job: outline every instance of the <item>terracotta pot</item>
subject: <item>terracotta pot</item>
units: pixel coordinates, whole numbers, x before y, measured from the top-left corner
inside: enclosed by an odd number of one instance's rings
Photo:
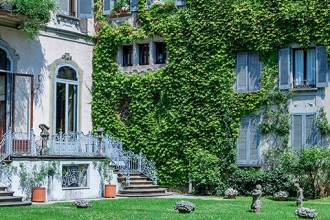
[[[106,184],[104,188],[104,197],[107,198],[115,198],[116,196],[116,185]]]
[[[45,202],[46,200],[46,187],[33,187],[32,190],[32,202]]]

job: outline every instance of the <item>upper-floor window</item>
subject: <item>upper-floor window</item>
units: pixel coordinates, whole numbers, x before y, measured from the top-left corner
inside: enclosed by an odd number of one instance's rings
[[[290,49],[292,48],[281,49],[279,52],[279,88],[282,89],[291,89],[289,88],[297,89],[319,87],[326,87],[328,82],[328,71],[327,54],[326,47],[322,46],[317,46],[310,48],[304,49],[300,48]]]
[[[93,2],[92,0],[57,0],[59,7],[59,14],[75,17],[82,18],[92,18],[93,12],[92,14]]]
[[[236,143],[237,149],[237,163],[243,165],[245,165],[258,164],[258,163],[260,156],[260,130],[258,126],[259,118],[253,115],[248,115],[250,116],[247,116],[242,119],[239,131],[239,136]]]
[[[156,64],[164,64],[166,61],[167,56],[166,51],[166,44],[162,42],[155,42],[156,50]]]
[[[149,65],[149,44],[139,44],[139,65]]]
[[[123,67],[130,66],[134,65],[133,64],[133,45],[124,45],[122,46],[123,56]]]
[[[291,142],[292,148],[295,152],[300,150],[305,146],[314,146],[318,144],[320,139],[320,137],[316,124],[315,116],[316,118],[316,113],[303,113],[301,114],[293,114],[292,116],[291,137]]]
[[[236,72],[237,76],[236,81],[236,90],[239,92],[253,91],[257,91],[260,87],[261,71],[259,57],[258,53],[241,53],[237,54],[237,63]]]

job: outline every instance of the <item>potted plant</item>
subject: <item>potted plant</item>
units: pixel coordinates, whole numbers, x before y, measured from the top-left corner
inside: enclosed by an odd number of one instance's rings
[[[112,184],[111,183],[113,172],[113,170],[110,163],[110,159],[107,157],[101,162],[96,162],[94,163],[94,167],[96,167],[100,175],[101,179],[101,186],[103,189],[103,197],[108,198],[115,198],[116,196],[116,185]]]
[[[28,169],[27,166],[22,163],[20,163],[20,168],[18,174],[20,177],[20,183],[22,190],[26,192],[28,196],[29,195],[33,195],[31,197],[32,202],[45,202],[46,200],[46,189],[45,185],[46,181],[46,177],[50,176],[54,176],[56,173],[56,168],[57,164],[54,160],[51,165],[49,165],[41,164],[40,166],[36,164],[31,168],[33,169]]]

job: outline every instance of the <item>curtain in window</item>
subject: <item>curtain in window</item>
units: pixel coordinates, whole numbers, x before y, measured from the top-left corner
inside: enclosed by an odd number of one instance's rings
[[[303,85],[304,83],[304,51],[302,50],[296,50],[295,52],[294,69],[294,73],[295,73],[294,77],[294,81],[295,85]]]
[[[315,49],[310,49],[308,50],[307,51],[306,69],[307,86],[308,85],[315,85],[316,83],[315,78],[316,80],[315,73]]]

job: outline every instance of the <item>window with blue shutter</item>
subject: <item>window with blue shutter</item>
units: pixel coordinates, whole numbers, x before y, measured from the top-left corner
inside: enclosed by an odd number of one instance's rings
[[[103,15],[105,15],[110,14],[111,10],[111,0],[103,0]]]
[[[77,9],[78,7],[78,18],[86,18],[84,19],[92,18],[93,16],[93,10],[92,12],[93,5],[93,1],[91,0],[78,0]]]
[[[322,46],[316,46],[318,47],[304,48],[296,48],[292,49],[288,48],[279,50],[279,89],[290,89],[292,84],[294,90],[303,89],[327,87],[328,83],[328,71],[327,54],[326,47]]]
[[[320,139],[320,135],[317,128],[315,118],[316,114],[314,113],[306,113],[302,114],[293,114],[292,117],[291,139],[291,143],[293,152],[298,151],[300,151],[303,147],[308,146],[315,146],[319,144]]]
[[[241,53],[237,54],[236,79],[236,91],[238,92],[257,91],[260,87],[260,64],[259,57],[258,53]]]
[[[130,5],[131,11],[133,12],[137,12],[138,10],[138,0],[131,0]]]
[[[65,15],[69,16],[70,14],[70,0],[57,0],[59,11],[59,13]]]
[[[237,163],[241,165],[247,165],[258,164],[260,157],[260,133],[258,125],[259,119],[259,118],[252,115],[251,116],[247,116],[243,118],[241,124],[239,132],[239,136],[236,143],[237,147]]]

